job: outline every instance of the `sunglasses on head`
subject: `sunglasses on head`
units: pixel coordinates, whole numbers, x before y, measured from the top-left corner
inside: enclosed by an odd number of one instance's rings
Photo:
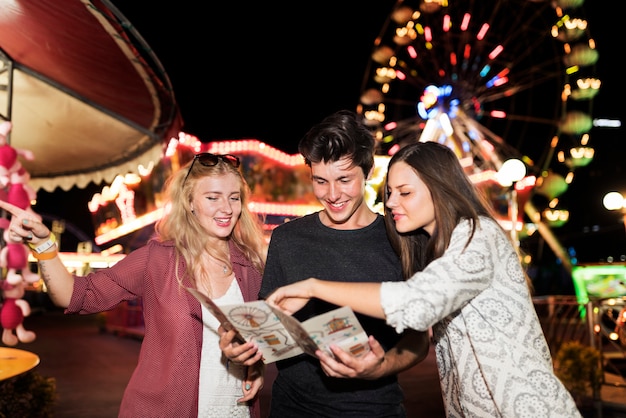
[[[214,166],[218,164],[220,160],[224,162],[229,164],[235,168],[238,168],[240,165],[240,160],[237,156],[230,154],[223,154],[201,153],[195,155],[183,182],[183,186],[184,185],[191,172],[192,168],[197,160],[201,165],[208,167]]]

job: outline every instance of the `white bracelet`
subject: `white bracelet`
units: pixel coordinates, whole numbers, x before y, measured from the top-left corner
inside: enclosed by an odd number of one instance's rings
[[[48,240],[35,247],[33,245],[29,244],[29,248],[30,247],[32,251],[37,252],[35,253],[40,254],[46,251],[56,244],[56,240],[55,235],[51,234],[48,239]]]

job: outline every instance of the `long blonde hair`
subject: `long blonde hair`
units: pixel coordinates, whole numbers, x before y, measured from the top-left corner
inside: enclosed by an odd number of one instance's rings
[[[262,220],[248,209],[250,189],[240,170],[219,158],[217,164],[210,166],[206,166],[200,163],[196,163],[192,160],[166,180],[164,195],[167,208],[164,215],[156,224],[157,239],[164,241],[173,241],[177,251],[177,257],[182,256],[187,266],[186,275],[193,274],[195,281],[208,279],[209,275],[202,260],[207,254],[227,266],[231,266],[229,254],[209,244],[209,237],[197,218],[192,214],[191,205],[194,190],[199,179],[207,177],[220,176],[231,173],[236,174],[240,181],[241,202],[242,206],[241,214],[229,238],[244,254],[259,272],[263,273],[267,252],[267,244],[263,234]],[[183,278],[177,268],[176,275],[178,282],[182,284]]]

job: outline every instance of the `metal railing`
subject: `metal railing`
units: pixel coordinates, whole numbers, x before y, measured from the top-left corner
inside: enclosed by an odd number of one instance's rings
[[[586,303],[580,303],[575,296],[563,295],[549,295],[551,296],[534,297],[533,301],[553,358],[555,358],[564,343],[573,341],[597,349],[600,353],[603,378],[601,384],[615,388],[624,389],[624,399],[626,399],[626,381],[624,367],[620,367],[621,362],[626,362],[626,326],[622,321],[626,306],[626,297],[618,298],[600,298],[590,300]],[[603,402],[601,388],[593,388],[593,399],[601,406]],[[615,377],[608,381],[607,375]]]

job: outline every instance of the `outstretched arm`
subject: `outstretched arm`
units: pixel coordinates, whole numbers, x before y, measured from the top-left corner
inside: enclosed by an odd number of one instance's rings
[[[56,243],[45,250],[40,254],[33,253],[38,260],[42,277],[45,283],[52,301],[59,307],[68,307],[73,291],[74,279],[58,256],[58,251]],[[51,237],[50,231],[40,220],[36,219],[34,214],[21,209],[7,202],[0,200],[0,208],[5,210],[12,215],[9,227],[9,233],[13,240],[22,240],[32,248],[36,248],[47,242]]]
[[[321,351],[316,352],[325,373],[330,376],[351,378],[374,379],[401,372],[424,360],[428,354],[429,340],[429,333],[410,330],[406,332],[396,346],[385,352],[376,339],[369,336],[370,351],[362,357],[355,357],[338,347],[330,346],[335,358]],[[380,283],[359,283],[333,282],[311,278],[278,288],[265,300],[269,303],[275,305],[287,313],[292,314],[298,311],[312,298],[318,298],[339,306],[350,306],[354,311],[377,318],[385,319],[385,315],[380,302]]]
[[[311,278],[278,288],[266,299],[268,303],[275,305],[290,314],[297,312],[312,298],[318,298],[339,306],[350,306],[354,311],[377,318],[385,319],[385,315],[380,302],[380,283],[333,282]]]

